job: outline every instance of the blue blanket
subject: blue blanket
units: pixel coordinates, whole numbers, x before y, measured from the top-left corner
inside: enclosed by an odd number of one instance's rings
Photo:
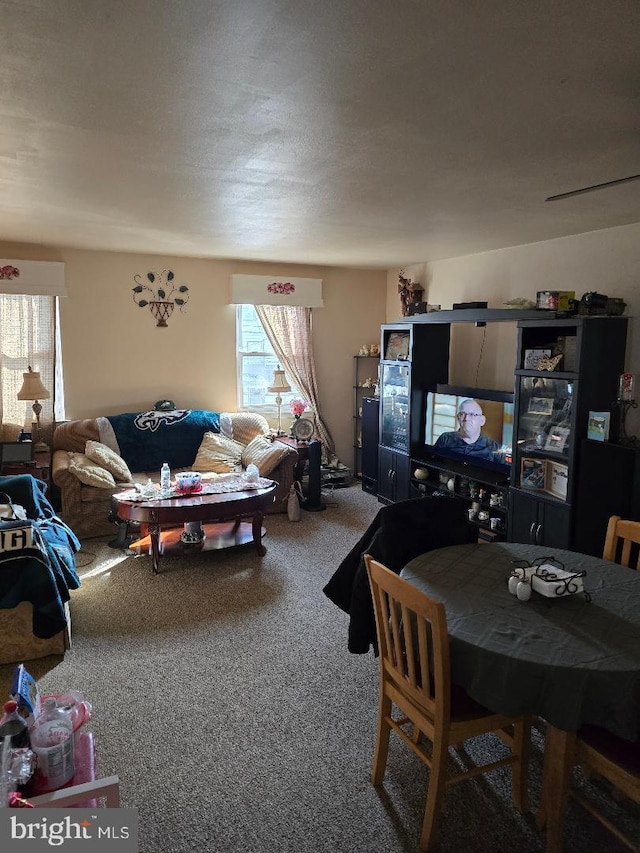
[[[30,601],[34,606],[33,631],[36,636],[47,639],[66,627],[64,604],[70,600],[70,591],[80,587],[80,580],[76,572],[74,554],[80,550],[80,543],[74,533],[56,514],[46,495],[46,483],[27,474],[0,477],[0,491],[9,495],[14,503],[24,507],[28,516],[26,520],[8,521],[0,523],[0,609],[13,608],[22,601]]]
[[[114,430],[121,455],[132,472],[147,472],[158,471],[165,461],[173,468],[189,467],[193,464],[205,431],[220,433],[220,418],[219,413],[203,410],[177,410],[162,412],[154,410],[140,413],[126,413],[107,417]]]

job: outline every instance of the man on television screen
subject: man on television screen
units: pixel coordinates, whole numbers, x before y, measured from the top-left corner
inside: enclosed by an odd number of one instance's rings
[[[459,427],[457,431],[446,432],[441,434],[435,443],[435,447],[447,449],[467,455],[495,461],[501,461],[502,457],[498,443],[480,432],[486,421],[482,408],[476,400],[468,398],[462,401],[459,406],[457,416]]]

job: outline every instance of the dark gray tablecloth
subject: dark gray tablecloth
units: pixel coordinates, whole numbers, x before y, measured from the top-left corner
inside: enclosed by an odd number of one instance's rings
[[[574,731],[584,724],[597,724],[624,738],[637,741],[640,730],[640,573],[590,556],[557,549],[513,543],[483,545],[462,545],[436,550],[417,557],[405,566],[401,575],[432,598],[444,602],[447,611],[453,681],[464,687],[473,698],[495,712],[537,714],[561,730]],[[583,581],[593,600],[589,603],[582,594],[550,599],[533,592],[529,602],[521,602],[508,592],[507,583],[515,559],[531,560],[552,556],[561,561],[567,570],[588,572]]]

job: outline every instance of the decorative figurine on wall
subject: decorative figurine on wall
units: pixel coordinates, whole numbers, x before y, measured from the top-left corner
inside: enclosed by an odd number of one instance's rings
[[[153,272],[147,272],[147,280],[158,288],[154,291],[149,285],[141,283],[140,274],[133,276],[137,286],[133,288],[133,300],[140,307],[148,307],[157,321],[157,327],[167,327],[167,320],[172,314],[176,305],[183,312],[188,299],[188,287],[184,285],[177,286],[173,283],[175,276],[171,270],[163,270],[160,274]],[[140,298],[146,291],[152,296],[152,300]]]
[[[410,306],[414,303],[420,300],[424,289],[417,283],[415,283],[404,275],[404,271],[402,268],[399,273],[399,278],[398,291],[400,295],[402,314],[403,318],[411,313]]]

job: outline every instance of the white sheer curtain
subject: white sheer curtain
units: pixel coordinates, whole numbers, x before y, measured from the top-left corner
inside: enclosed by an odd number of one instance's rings
[[[339,464],[335,451],[335,444],[330,432],[321,416],[316,378],[312,339],[312,309],[298,306],[255,305],[256,312],[263,326],[276,355],[288,376],[302,392],[315,411],[316,419],[316,431],[323,448],[323,462],[333,465]]]
[[[40,401],[42,406],[41,419],[43,437],[49,435],[52,429],[56,402],[56,340],[57,328],[56,323],[57,301],[55,296],[0,294],[0,421],[3,428],[8,425],[23,427],[30,431],[33,418],[32,401],[21,401],[16,398],[23,382],[23,374],[31,366],[32,370],[40,372],[42,383],[51,395],[49,399]]]

